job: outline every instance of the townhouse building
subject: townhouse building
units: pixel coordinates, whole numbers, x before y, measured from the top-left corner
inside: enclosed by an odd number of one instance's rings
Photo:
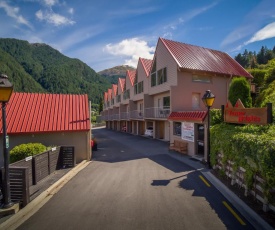
[[[153,138],[162,140],[173,143],[175,140],[187,143],[189,156],[199,155],[207,160],[206,151],[207,150],[206,131],[207,111],[201,99],[206,90],[210,90],[216,96],[214,104],[212,108],[219,108],[227,103],[228,93],[229,88],[232,78],[241,76],[245,77],[250,81],[253,77],[229,55],[223,52],[206,48],[160,38],[159,38],[154,55],[153,60],[140,58],[138,62],[136,71],[127,71],[125,81],[119,78],[117,94],[116,96],[120,98],[115,104],[110,103],[110,97],[106,97],[110,92],[105,92],[104,101],[104,109],[102,113],[102,117],[106,122],[106,127],[119,131],[125,131],[137,135],[144,135],[145,130],[149,127],[153,127]],[[109,115],[115,112],[118,115],[114,118]],[[112,87],[111,91],[114,93],[115,87]]]

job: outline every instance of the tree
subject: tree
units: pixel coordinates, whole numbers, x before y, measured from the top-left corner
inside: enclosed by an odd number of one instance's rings
[[[99,115],[103,110],[103,103],[104,103],[102,98],[99,105]]]
[[[248,108],[252,107],[252,98],[250,92],[250,86],[246,78],[242,77],[238,77],[233,79],[230,85],[228,98],[232,105],[234,106],[236,103],[238,99],[240,99],[245,107]]]

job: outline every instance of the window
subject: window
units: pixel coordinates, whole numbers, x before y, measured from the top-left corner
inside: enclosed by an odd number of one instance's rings
[[[163,97],[163,108],[165,109],[169,109],[170,107],[170,96],[166,96],[168,97]]]
[[[200,108],[200,102],[201,100],[200,93],[192,93],[192,107],[193,109],[197,109]]]
[[[209,76],[196,75],[192,75],[192,81],[195,82],[210,83],[211,81],[211,77]]]
[[[138,82],[138,73],[136,73],[134,85],[134,92],[135,96],[137,94],[139,94],[143,92],[143,81]]]
[[[156,86],[156,73],[152,73],[151,76],[151,84],[152,88],[154,86]]]
[[[116,97],[116,101],[117,103],[121,102],[121,95],[117,95]]]
[[[179,136],[181,136],[181,122],[173,122],[173,134]]]
[[[139,111],[143,111],[143,103],[140,103],[139,106]]]
[[[135,94],[139,94],[143,92],[143,81],[139,82],[133,86],[136,88],[134,88],[134,92]]]
[[[159,85],[164,83],[167,82],[166,69],[167,68],[164,68],[157,71],[157,84]]]
[[[138,83],[138,93],[142,93],[143,91],[143,81],[142,81]]]
[[[166,82],[167,82],[167,74],[166,67],[164,68],[159,70],[155,72],[152,72],[151,77],[151,87],[162,84]]]
[[[123,99],[126,100],[130,98],[130,90],[129,89],[125,91],[124,91],[123,95]]]

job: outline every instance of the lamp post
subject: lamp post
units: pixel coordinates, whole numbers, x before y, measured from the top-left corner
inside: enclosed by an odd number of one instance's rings
[[[208,168],[211,169],[210,156],[210,109],[212,106],[214,102],[215,98],[214,94],[209,90],[207,90],[202,98],[203,103],[204,103],[207,108],[208,115],[207,128],[207,158]]]
[[[11,202],[10,189],[9,168],[9,149],[8,151],[9,146],[7,133],[6,122],[6,106],[11,96],[13,90],[13,86],[9,81],[7,76],[1,73],[0,78],[0,102],[2,102],[2,117],[3,129],[2,127],[3,133],[3,147],[4,165],[4,169],[2,177],[4,201],[1,207],[5,209],[10,207],[14,204]]]

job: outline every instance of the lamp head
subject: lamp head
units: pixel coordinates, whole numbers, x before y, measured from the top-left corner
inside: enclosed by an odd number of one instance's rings
[[[8,77],[7,75],[3,74],[1,74],[0,77],[0,102],[8,102],[10,98],[13,91],[13,87],[12,83],[9,82]]]
[[[214,103],[215,97],[213,93],[209,90],[207,90],[202,98],[202,100],[206,107],[212,107],[213,103]]]

